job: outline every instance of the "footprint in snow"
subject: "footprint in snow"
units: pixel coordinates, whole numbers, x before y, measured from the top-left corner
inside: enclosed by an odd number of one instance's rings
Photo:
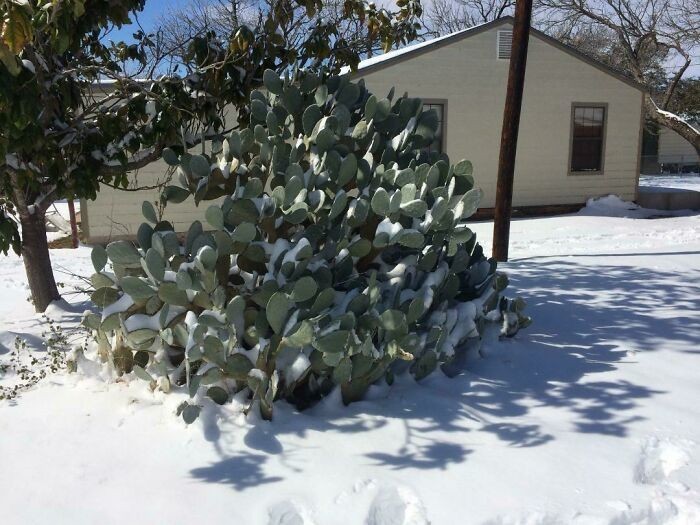
[[[267,525],[314,525],[314,521],[312,520],[308,511],[299,503],[292,501],[283,501],[271,507],[268,512],[269,520]]]
[[[642,484],[655,484],[667,480],[669,476],[689,463],[690,459],[690,451],[693,443],[687,440],[681,440],[652,436],[647,439],[642,448],[641,454],[634,472],[634,482]]]
[[[411,490],[406,487],[388,487],[380,489],[371,504],[366,522],[366,525],[429,525],[424,505],[418,496]]]

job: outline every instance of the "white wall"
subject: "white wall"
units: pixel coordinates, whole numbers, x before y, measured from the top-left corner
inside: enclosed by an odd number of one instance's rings
[[[659,163],[679,163],[690,164],[699,162],[699,158],[696,150],[687,140],[674,131],[664,127],[659,127],[658,159]]]

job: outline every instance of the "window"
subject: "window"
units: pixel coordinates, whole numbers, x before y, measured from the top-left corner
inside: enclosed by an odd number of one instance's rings
[[[433,102],[431,103],[424,103],[423,107],[424,111],[434,110],[436,112],[438,120],[438,126],[434,141],[424,150],[430,153],[444,153],[444,134],[445,102]]]
[[[512,46],[512,40],[513,30],[499,30],[497,33],[497,58],[500,59],[506,60],[510,59]]]
[[[606,115],[607,109],[606,104],[574,104],[572,108],[572,130],[570,164],[570,172],[581,173],[602,173],[603,167]]]

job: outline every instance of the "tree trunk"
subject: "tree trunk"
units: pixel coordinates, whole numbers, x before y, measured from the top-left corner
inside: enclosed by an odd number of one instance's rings
[[[75,210],[74,203],[73,199],[67,199],[68,206],[71,231],[71,238],[72,248],[77,249],[79,246],[79,238],[77,226],[77,222]]]
[[[44,312],[51,302],[60,298],[52,269],[46,233],[45,214],[37,210],[34,214],[22,214],[20,218],[22,233],[22,255],[33,302],[37,312]]]
[[[699,157],[700,155],[700,131],[695,129],[680,117],[666,111],[660,109],[648,95],[645,98],[645,110],[649,118],[654,122],[676,132],[694,146]]]

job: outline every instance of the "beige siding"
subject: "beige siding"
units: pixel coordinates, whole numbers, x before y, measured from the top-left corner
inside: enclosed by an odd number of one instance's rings
[[[103,185],[95,201],[81,203],[81,213],[83,224],[83,229],[89,241],[106,241],[117,238],[134,236],[144,219],[141,213],[142,201],[158,202],[159,192],[155,190],[125,191],[112,189]],[[204,202],[197,208],[191,198],[180,204],[168,204],[163,218],[172,222],[177,231],[186,231],[194,220],[204,221],[204,212],[211,202]],[[166,180],[169,167],[162,161],[158,161],[140,170],[130,178],[139,186],[150,186]],[[175,175],[174,184],[178,184]]]
[[[684,138],[674,131],[664,127],[659,128],[659,138],[658,155],[660,163],[687,163],[689,164],[698,162],[698,155],[694,147]]]
[[[523,206],[583,203],[589,197],[613,193],[628,199],[635,199],[640,135],[642,92],[534,36],[530,39],[514,188],[514,204]],[[393,85],[399,93],[407,92],[412,96],[448,100],[447,135],[447,151],[453,162],[465,157],[473,162],[477,181],[485,192],[484,207],[494,207],[499,145],[507,79],[508,60],[496,60],[497,27],[490,30],[401,61],[383,69],[362,74],[369,88],[378,95],[386,94]],[[573,102],[608,103],[608,111],[604,167],[603,175],[568,175],[571,108]]]
[[[515,206],[570,204],[584,203],[589,197],[613,193],[629,200],[634,199],[637,185],[642,95],[640,91],[536,37],[531,37],[516,166],[514,201]],[[382,97],[395,85],[398,95],[404,92],[426,99],[445,99],[448,103],[446,122],[446,149],[453,162],[465,157],[474,163],[476,182],[486,192],[482,207],[494,207],[497,162],[507,75],[508,60],[496,60],[496,42],[498,26],[488,30],[408,58],[402,57],[383,68],[358,74],[364,77],[370,90]],[[568,175],[572,102],[606,103],[608,107],[604,168],[603,175]],[[133,235],[141,222],[140,205],[143,200],[156,200],[155,192],[126,193],[104,188],[95,202],[85,204],[88,237],[95,241],[123,235]],[[168,207],[165,218],[172,221],[178,230],[185,230],[194,219],[202,219],[206,202],[199,209],[189,202]],[[140,182],[153,181],[164,175],[167,166],[157,163],[141,171]]]

